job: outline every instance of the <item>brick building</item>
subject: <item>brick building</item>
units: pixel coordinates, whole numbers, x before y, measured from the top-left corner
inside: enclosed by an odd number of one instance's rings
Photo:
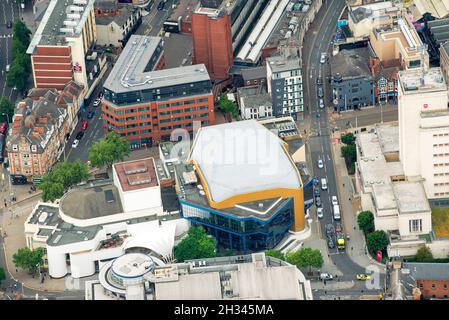
[[[137,36],[135,35],[130,38],[104,85],[104,98],[102,102],[103,119],[105,123],[105,130],[116,131],[128,140],[132,148],[137,148],[159,144],[160,142],[170,140],[170,135],[173,129],[185,129],[189,132],[193,132],[193,121],[201,121],[201,125],[210,125],[215,123],[212,87],[209,75],[204,65],[196,65],[163,70],[159,70],[163,64],[163,39],[156,37]]]
[[[414,279],[414,285],[419,288],[424,299],[449,299],[449,263],[403,263],[403,269],[408,269],[410,279]]]
[[[63,92],[59,92],[55,89],[40,89],[35,91],[31,90],[32,98],[28,97],[19,103],[15,111],[11,127],[12,131],[10,136],[7,139],[7,150],[9,161],[10,173],[24,175],[28,177],[40,177],[46,174],[57,161],[58,157],[63,153],[67,137],[76,126],[76,110],[78,106],[77,98],[82,90],[82,86],[75,83],[69,83]]]

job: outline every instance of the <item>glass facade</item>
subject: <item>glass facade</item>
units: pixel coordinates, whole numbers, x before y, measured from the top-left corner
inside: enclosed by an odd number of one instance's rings
[[[291,198],[287,203],[274,214],[271,219],[267,220],[258,219],[253,217],[245,218],[238,217],[222,212],[216,211],[181,201],[181,205],[183,217],[190,220],[193,225],[201,225],[212,235],[216,238],[219,246],[239,252],[243,253],[260,251],[274,248],[284,237],[288,232],[294,221],[294,214],[293,201]]]

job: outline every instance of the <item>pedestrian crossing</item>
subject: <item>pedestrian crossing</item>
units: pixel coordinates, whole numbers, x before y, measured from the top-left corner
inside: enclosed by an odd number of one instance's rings
[[[0,35],[0,38],[5,38],[3,39],[8,38],[13,38],[13,34],[9,34],[5,35]]]

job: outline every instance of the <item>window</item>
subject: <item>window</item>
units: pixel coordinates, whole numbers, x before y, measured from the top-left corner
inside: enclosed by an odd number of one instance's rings
[[[13,145],[12,147],[13,151],[18,151],[18,145],[14,144]]]
[[[436,285],[434,284],[432,284],[432,289],[436,289]]]
[[[36,145],[32,145],[31,147],[31,151],[33,152],[37,152],[37,146]]]
[[[422,232],[422,219],[416,219],[414,220],[409,220],[409,230],[411,233],[414,232]]]
[[[448,289],[448,285],[446,284],[443,285],[445,291],[446,290]]]

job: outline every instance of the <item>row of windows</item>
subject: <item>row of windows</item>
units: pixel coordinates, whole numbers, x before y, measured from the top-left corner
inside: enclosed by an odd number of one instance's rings
[[[433,147],[442,147],[449,146],[449,143],[446,143],[442,144],[434,144]]]
[[[445,157],[449,156],[449,153],[442,153],[438,154],[434,154],[433,156],[434,158],[437,157]]]
[[[434,177],[438,177],[449,176],[449,172],[445,172],[447,173],[436,173],[435,172]]]
[[[409,231],[412,232],[421,232],[422,230],[422,219],[417,219],[415,220],[409,220]]]
[[[437,187],[444,186],[448,186],[449,185],[449,181],[448,183],[435,183],[434,186]]]
[[[439,193],[434,193],[435,198],[436,197],[443,196],[449,196],[449,192],[443,192],[445,193],[441,192]]]
[[[447,284],[443,284],[443,286],[444,290],[448,290],[448,286]],[[436,284],[433,284],[431,285],[432,289],[436,289]],[[422,290],[423,289],[423,285],[421,282],[419,286]]]
[[[434,139],[436,137],[448,137],[449,135],[449,133],[444,133],[446,134],[435,134],[433,135]]]
[[[449,166],[449,163],[441,163],[437,164],[434,164],[434,167],[440,167]]]

